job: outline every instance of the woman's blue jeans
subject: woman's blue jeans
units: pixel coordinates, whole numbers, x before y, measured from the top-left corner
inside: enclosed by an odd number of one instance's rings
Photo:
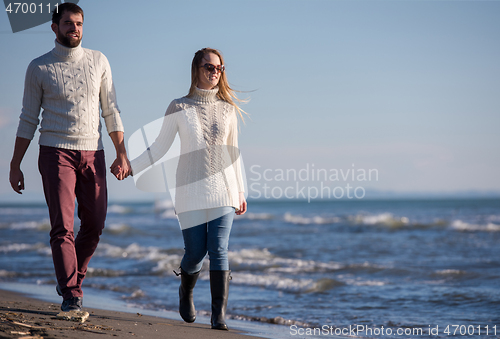
[[[210,262],[210,270],[216,271],[229,270],[228,253],[228,244],[235,211],[234,207],[229,206],[184,212],[177,214],[182,231],[185,247],[185,253],[181,262],[181,268],[190,275],[200,271],[205,257],[208,251]]]

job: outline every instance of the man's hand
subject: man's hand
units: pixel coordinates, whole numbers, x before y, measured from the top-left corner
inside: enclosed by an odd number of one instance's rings
[[[9,181],[13,190],[19,194],[22,194],[21,190],[25,190],[24,181],[24,177],[23,173],[20,168],[22,160],[28,148],[31,141],[27,139],[19,137],[16,137],[13,156],[10,165]]]
[[[118,180],[122,180],[129,176],[131,173],[131,168],[130,163],[126,155],[119,155],[115,160],[111,166],[111,172]]]
[[[11,169],[10,171],[9,178],[11,186],[16,193],[21,194],[23,193],[20,191],[25,189],[24,182],[24,177],[23,172],[19,169],[21,168],[17,168],[15,169]]]
[[[123,180],[131,174],[131,166],[127,156],[126,150],[124,144],[124,139],[123,132],[119,131],[114,132],[110,132],[110,136],[114,144],[117,156],[111,167],[111,173],[115,175],[118,180]]]

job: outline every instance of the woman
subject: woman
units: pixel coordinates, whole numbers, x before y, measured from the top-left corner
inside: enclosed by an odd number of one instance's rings
[[[234,214],[243,215],[247,209],[237,141],[238,129],[237,113],[242,118],[242,111],[233,100],[239,101],[228,84],[222,54],[215,49],[205,48],[196,52],[192,62],[191,75],[191,87],[187,96],[173,100],[167,109],[160,134],[149,149],[131,162],[133,173],[138,173],[162,158],[170,147],[177,132],[181,142],[181,153],[176,169],[175,180],[169,180],[169,188],[175,185],[174,204],[184,239],[185,251],[180,267],[181,283],[179,290],[179,311],[182,318],[189,323],[195,321],[196,315],[193,299],[193,290],[202,267],[203,260],[208,251],[210,262],[210,284],[212,300],[212,311],[211,324],[213,329],[226,330],[225,315],[227,304],[230,274],[227,254],[229,237]]]

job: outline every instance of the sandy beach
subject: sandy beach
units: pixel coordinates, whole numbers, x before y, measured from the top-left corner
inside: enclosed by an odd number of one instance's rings
[[[0,338],[89,338],[166,338],[178,339],[197,338],[211,338],[215,339],[224,338],[258,338],[253,336],[246,335],[236,330],[223,331],[211,330],[209,325],[197,323],[188,324],[181,321],[145,315],[138,313],[129,313],[89,308],[84,308],[90,315],[89,319],[82,324],[65,320],[56,319],[56,315],[60,312],[61,305],[28,297],[15,292],[0,290]]]

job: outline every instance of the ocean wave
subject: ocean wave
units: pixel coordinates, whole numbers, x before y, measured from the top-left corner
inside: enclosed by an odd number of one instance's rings
[[[160,218],[165,219],[177,219],[177,217],[174,209],[166,209],[160,214]]]
[[[460,231],[478,231],[495,232],[499,232],[500,230],[500,225],[492,223],[491,222],[485,225],[467,223],[461,220],[456,220],[451,223],[451,228]]]
[[[306,260],[289,258],[285,258],[273,255],[268,249],[245,249],[235,252],[228,252],[229,260],[234,273],[234,278],[232,282],[298,293],[305,293],[322,292],[342,285],[365,286],[382,286],[387,283],[377,280],[367,280],[360,278],[353,278],[351,274],[340,274],[336,279],[326,278],[322,278],[318,280],[293,277],[293,275],[300,275],[306,273],[314,273],[349,272],[354,273],[360,270],[375,270],[377,271],[392,268],[366,262],[357,264],[343,264],[335,262],[329,262],[325,263],[312,260]]]
[[[235,216],[235,220],[241,219],[258,220],[270,220],[275,218],[275,216],[273,214],[269,213],[254,213],[248,212],[243,215],[239,215]]]
[[[42,215],[46,216],[48,213],[47,208],[48,207],[45,206],[41,207],[4,207],[0,208],[0,216],[5,215],[14,215],[16,216],[21,215],[25,216],[30,215]]]
[[[361,278],[347,278],[341,275],[342,276],[338,276],[339,280],[340,281],[347,285],[354,286],[383,286],[387,283],[379,280],[365,280]]]
[[[500,215],[489,215],[487,218],[488,221],[491,222],[499,222],[500,224]]]
[[[408,274],[408,271],[404,269],[398,268],[400,269],[395,269],[394,267],[390,266],[385,266],[368,262],[364,262],[362,263],[357,263],[347,264],[343,270],[343,272],[346,272],[356,274],[359,272],[370,273],[374,273],[385,270],[391,270],[393,274],[395,270],[397,271],[401,271],[401,274]]]
[[[273,317],[253,316],[244,315],[236,314],[226,314],[226,318],[229,319],[248,321],[253,321],[272,324],[280,325],[284,325],[288,326],[295,325],[302,327],[310,327],[312,325],[304,322],[291,319],[286,319],[280,316]],[[204,310],[197,310],[198,314],[210,317],[212,312],[208,312]]]
[[[9,229],[16,230],[38,230],[43,231],[52,229],[51,228],[50,223],[48,219],[45,219],[41,221],[30,221],[11,223],[8,227]]]
[[[159,210],[173,209],[174,207],[172,200],[159,200],[154,202],[154,209],[158,211]]]
[[[0,269],[0,278],[8,278],[17,276],[17,273],[15,272],[11,272],[6,270]]]
[[[272,274],[255,274],[240,272],[232,272],[232,283],[237,284],[262,287],[268,289],[272,289],[296,293],[306,293],[323,292],[338,286],[344,285],[343,283],[333,279],[322,278],[316,281],[312,279],[299,279],[287,278],[280,275]]]
[[[6,253],[13,252],[29,251],[42,250],[48,247],[42,243],[31,244],[19,243],[16,243],[12,244],[4,245],[0,246],[0,252]]]
[[[152,246],[141,246],[136,243],[133,243],[124,248],[106,243],[101,243],[98,247],[95,254],[97,256],[131,259],[154,262],[158,263],[152,270],[152,272],[158,272],[171,271],[179,266],[182,256],[176,253],[169,253],[165,250],[161,248]]]
[[[468,272],[464,270],[452,269],[444,269],[440,270],[436,270],[431,273],[431,277],[437,279],[437,281],[443,281],[444,283],[443,279],[448,280],[446,281],[453,280],[459,280],[468,278],[477,278],[477,274],[471,273]]]
[[[462,231],[481,231],[496,232],[500,231],[500,216],[496,215],[491,215],[486,218],[487,223],[483,224],[475,224],[467,223],[461,220],[450,221],[442,218],[436,218],[433,220],[411,220],[406,216],[398,216],[390,212],[386,212],[375,214],[368,214],[361,212],[357,214],[342,216],[323,216],[319,215],[305,216],[288,212],[283,215],[283,220],[288,223],[303,225],[312,225],[333,224],[345,222],[352,225],[379,226],[396,229],[410,227],[414,229],[422,229],[438,227],[446,227],[451,226],[451,228]]]
[[[100,268],[96,268],[88,267],[86,277],[114,277],[123,276],[125,273],[125,271],[119,270],[108,269]]]
[[[124,234],[129,233],[133,230],[132,227],[126,224],[122,223],[111,223],[113,224],[109,224],[104,228],[104,232],[111,234],[116,234],[114,235],[120,234]]]
[[[268,249],[264,248],[265,249],[243,249],[239,251],[229,251],[228,256],[231,265],[238,270],[257,270],[267,269],[271,272],[292,273],[319,272],[330,272],[338,270],[345,266],[335,262],[330,262],[326,263],[310,260],[306,260],[291,258],[285,258],[276,256],[270,253]]]
[[[115,205],[108,206],[107,211],[108,213],[125,214],[131,213],[134,210],[130,207],[128,207],[120,205],[114,204]]]
[[[165,272],[170,274],[174,270],[178,269],[180,265],[182,259],[182,255],[179,255],[171,254],[162,259],[158,260],[157,264],[152,270],[152,271],[157,273],[161,273]],[[203,264],[204,267],[208,266],[206,261],[209,259],[205,259],[204,263]]]
[[[409,218],[405,217],[396,217],[391,213],[385,212],[387,213],[382,213],[374,215],[366,215],[360,214],[348,217],[349,221],[356,224],[369,225],[382,225],[392,227],[398,227],[405,226],[409,224]]]
[[[334,216],[327,216],[315,215],[307,217],[300,215],[296,215],[288,212],[283,215],[283,220],[289,223],[303,225],[309,225],[316,224],[320,225],[327,224],[334,224],[346,221],[352,224],[361,225],[367,225],[369,226],[374,225],[394,227],[398,227],[410,225],[410,221],[408,217],[398,217],[388,212],[372,215],[359,214],[342,217]]]
[[[337,223],[341,221],[341,218],[337,217],[323,217],[318,215],[310,217],[304,217],[300,215],[294,215],[288,212],[286,212],[283,216],[283,220],[290,223],[302,225],[317,224],[330,224]]]
[[[442,270],[439,270],[435,271],[435,274],[442,275],[458,275],[465,274],[466,272],[462,270],[452,269],[446,269]]]
[[[122,296],[122,299],[128,300],[139,299],[145,297],[147,294],[143,291],[140,289],[136,289],[138,290],[133,291],[130,295]]]
[[[124,248],[117,246],[105,243],[101,243],[97,248],[96,255],[101,256],[117,258],[121,257],[122,258],[140,259],[153,260],[157,258],[161,257],[162,249],[157,247],[151,246],[141,246],[136,243],[133,243]]]

